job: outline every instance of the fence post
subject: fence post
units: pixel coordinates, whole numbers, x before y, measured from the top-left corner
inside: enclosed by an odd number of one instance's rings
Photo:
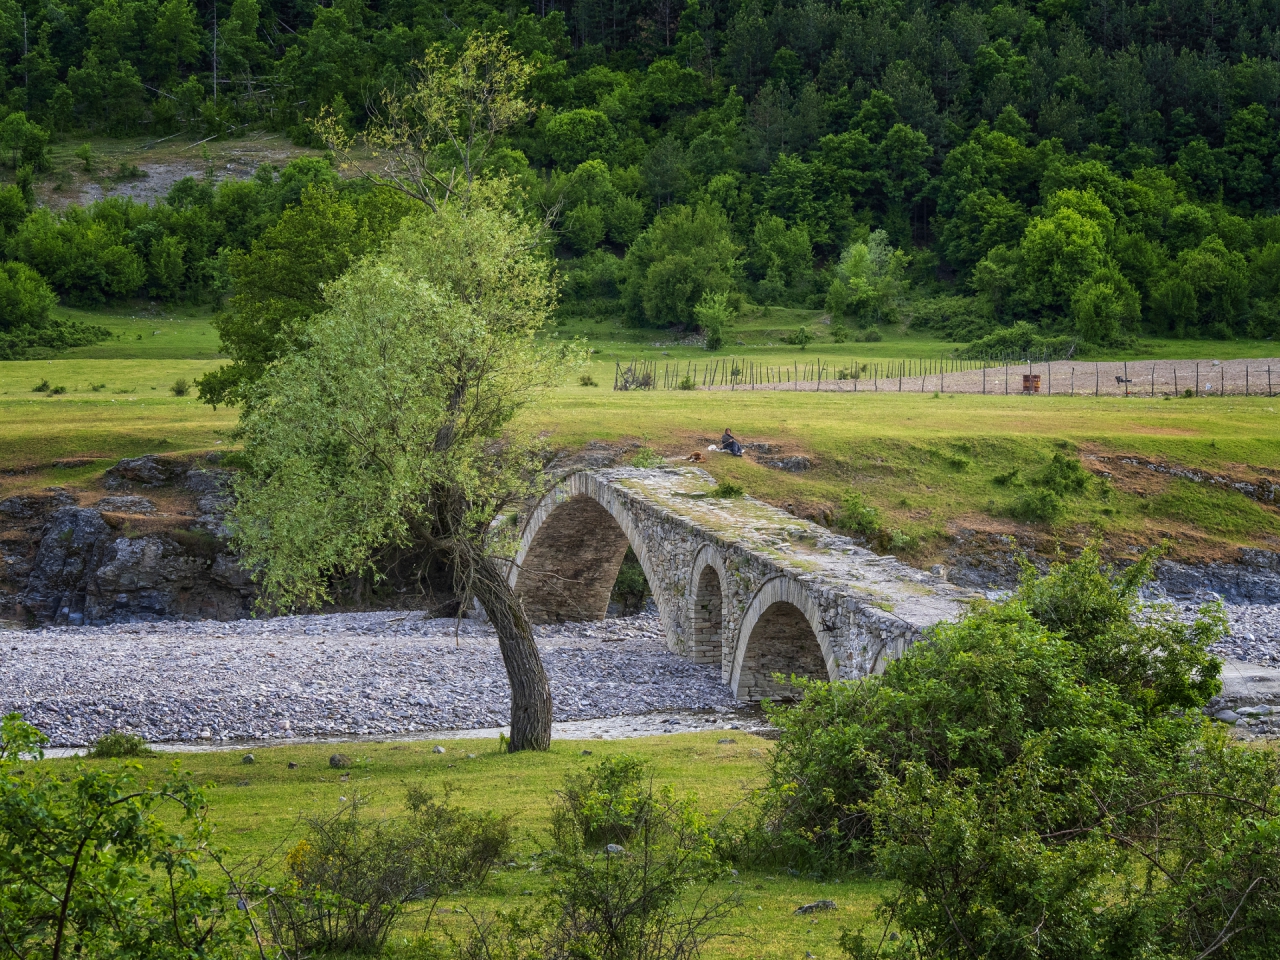
[[[1154,395],[1154,386],[1155,364],[1154,360],[1153,363],[1151,373],[1151,388],[1150,395],[1153,399]]]
[[[1125,382],[1125,397],[1129,396],[1129,379],[1127,375],[1127,361],[1124,361],[1124,365],[1123,374]]]
[[[1249,368],[1246,363],[1246,380],[1245,387],[1246,387],[1245,394],[1247,398],[1249,395]]]
[[[1199,393],[1199,379],[1200,381],[1199,372],[1199,362],[1196,362],[1195,367],[1196,382],[1195,385],[1195,395],[1198,399]]]
[[[1100,376],[1098,363],[1095,361],[1095,397],[1099,397],[1100,381]]]

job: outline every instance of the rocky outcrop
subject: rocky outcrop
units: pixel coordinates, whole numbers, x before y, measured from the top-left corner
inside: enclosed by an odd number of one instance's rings
[[[102,484],[115,493],[86,506],[62,489],[0,501],[0,545],[0,586],[7,589],[15,615],[29,621],[75,625],[166,619],[234,619],[250,615],[255,594],[254,584],[227,548],[224,518],[231,499],[227,471],[174,458],[148,456],[121,461],[106,472]],[[146,489],[165,494],[168,512],[158,509],[155,500],[129,491]]]

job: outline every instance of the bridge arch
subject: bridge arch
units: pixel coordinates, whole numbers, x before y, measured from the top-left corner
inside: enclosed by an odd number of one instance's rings
[[[579,475],[548,493],[529,516],[522,532],[521,545],[511,570],[511,582],[533,623],[599,620],[606,616],[612,590],[629,545],[638,558],[660,612],[668,605],[645,544],[628,514],[610,498],[575,482]]]
[[[690,656],[695,662],[718,665],[725,675],[725,651],[732,648],[726,641],[731,628],[732,614],[732,598],[729,578],[720,552],[708,543],[700,549],[694,559],[690,581],[692,596],[687,632]]]
[[[779,575],[762,584],[749,603],[740,628],[729,682],[736,697],[741,700],[784,699],[794,697],[795,689],[789,684],[781,684],[773,679],[774,673],[830,680],[839,679],[840,673],[832,639],[822,625],[820,609],[803,585],[791,578]]]

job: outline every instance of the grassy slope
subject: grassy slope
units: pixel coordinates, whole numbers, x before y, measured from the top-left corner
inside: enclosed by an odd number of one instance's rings
[[[254,750],[255,764],[244,766],[241,751],[183,755],[180,763],[209,787],[210,813],[219,830],[220,843],[246,862],[264,858],[272,865],[303,834],[300,818],[331,815],[340,805],[340,797],[367,796],[372,812],[390,816],[401,810],[405,786],[424,782],[440,795],[449,785],[454,803],[515,816],[520,860],[537,849],[548,828],[553,797],[565,775],[607,755],[628,752],[651,759],[657,783],[675,783],[679,792],[696,792],[706,813],[717,816],[742,804],[762,781],[769,742],[740,732],[713,731],[623,741],[556,741],[547,755],[499,753],[495,741],[444,741],[446,754],[432,754],[433,742],[288,746]],[[840,930],[868,919],[883,885],[866,881],[831,883],[762,870],[743,870],[737,880],[718,885],[722,893],[740,892],[744,904],[728,928],[737,936],[717,942],[706,955],[713,958],[793,958],[809,952],[822,959],[842,956],[835,943]],[[481,890],[442,901],[445,910],[459,905],[486,911],[530,905],[523,891],[545,891],[547,879],[523,866],[497,872]],[[836,899],[838,910],[809,917],[793,915],[796,906],[822,898]],[[327,766],[327,757],[338,748],[356,761],[346,782]],[[174,757],[170,755],[141,761],[148,777],[162,777]],[[46,761],[67,770],[73,760]],[[716,740],[728,736],[738,742],[721,746]],[[298,770],[287,770],[289,760],[299,762]]]
[[[883,511],[886,524],[924,541],[914,559],[928,560],[941,534],[960,528],[1036,536],[1044,534],[1003,516],[1025,488],[996,486],[992,478],[1016,467],[1029,477],[1061,447],[1106,455],[1129,454],[1243,476],[1280,468],[1279,402],[1265,398],[1183,399],[947,396],[784,392],[612,392],[613,361],[633,354],[670,362],[706,362],[711,355],[695,347],[660,347],[615,341],[602,346],[589,368],[600,388],[566,385],[530,416],[564,445],[596,440],[639,439],[664,453],[683,456],[706,445],[729,425],[743,439],[769,441],[813,458],[818,466],[805,474],[787,474],[747,461],[714,456],[710,472],[737,480],[756,496],[806,512],[829,511],[852,485]],[[113,328],[115,340],[69,352],[66,359],[0,363],[0,468],[49,464],[56,458],[97,455],[103,458],[216,447],[235,423],[234,410],[212,410],[193,397],[175,398],[168,389],[179,377],[190,381],[219,363],[207,309],[170,310],[143,304],[107,311],[73,313]],[[1140,486],[1118,482],[1110,495],[1076,498],[1058,535],[1074,540],[1100,535],[1118,551],[1172,537],[1181,556],[1211,556],[1241,542],[1276,548],[1280,543],[1280,514],[1232,490],[1210,489],[1151,473]],[[839,364],[840,356],[881,358],[935,356],[946,344],[897,334],[875,344],[816,345],[803,352],[791,347],[733,348],[742,354],[773,364],[818,358]],[[0,494],[55,483],[89,483],[95,470],[45,470],[0,480]],[[1207,357],[1207,348],[1271,348],[1274,343],[1163,342],[1157,346]],[[30,391],[44,378],[68,393],[52,397]]]
[[[738,318],[726,333],[725,348],[714,355],[695,345],[677,346],[676,337],[666,331],[625,326],[620,320],[569,317],[559,329],[559,335],[585,337],[600,352],[596,359],[609,363],[640,358],[704,362],[733,355],[773,365],[788,365],[821,359],[836,365],[847,364],[852,360],[927,359],[950,355],[964,345],[939,339],[928,331],[919,333],[894,327],[883,328],[884,339],[874,343],[846,342],[838,345],[832,341],[819,311],[772,307],[766,312],[754,309]],[[1280,345],[1270,340],[1208,341],[1204,340],[1139,339],[1131,349],[1115,350],[1090,359],[1138,360],[1143,359],[1224,359],[1274,357],[1280,352]],[[817,339],[804,350],[781,343],[780,337],[803,324]]]

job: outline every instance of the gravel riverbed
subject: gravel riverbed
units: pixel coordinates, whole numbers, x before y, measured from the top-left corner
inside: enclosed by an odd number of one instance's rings
[[[81,746],[114,729],[128,729],[156,743],[384,735],[504,726],[510,717],[507,679],[492,628],[479,622],[428,618],[418,613],[350,613],[260,620],[138,623],[97,627],[0,632],[0,715],[16,710],[49,736],[54,746]],[[667,650],[656,614],[535,629],[551,684],[557,721],[640,715],[672,710],[724,710],[736,703],[716,667],[691,663]]]
[[[49,736],[54,747],[82,746],[113,729],[127,729],[154,743],[207,743],[277,739],[407,735],[505,726],[509,715],[508,683],[493,631],[486,623],[428,618],[419,613],[349,613],[259,620],[142,623],[0,632],[0,715],[17,710]],[[648,716],[655,731],[689,711],[725,712],[737,706],[717,667],[693,664],[667,650],[656,614],[535,628],[551,684],[557,722]],[[1280,666],[1280,605],[1227,605],[1232,635],[1214,648],[1224,658],[1271,667]],[[1179,602],[1176,615],[1190,620],[1199,605]]]

